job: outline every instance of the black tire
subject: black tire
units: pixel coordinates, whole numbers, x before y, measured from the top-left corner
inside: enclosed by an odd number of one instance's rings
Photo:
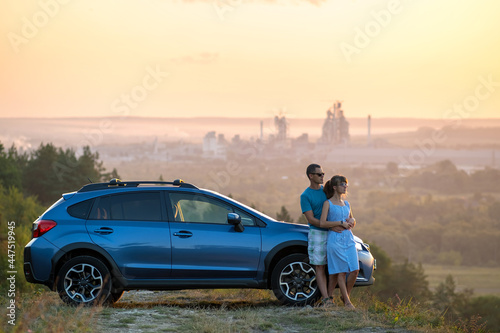
[[[302,306],[315,303],[320,296],[320,292],[317,286],[316,273],[314,269],[308,262],[307,255],[298,253],[289,255],[280,260],[274,268],[271,277],[271,281],[272,289],[277,299],[282,303],[286,305],[298,306]]]
[[[111,276],[109,271],[105,264],[99,259],[89,256],[81,256],[70,259],[62,266],[57,275],[56,289],[61,299],[67,304],[76,306],[82,304],[86,306],[90,306],[103,304],[110,296],[111,292]]]

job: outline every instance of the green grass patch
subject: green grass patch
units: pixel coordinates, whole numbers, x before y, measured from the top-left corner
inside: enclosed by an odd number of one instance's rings
[[[124,318],[119,320],[120,323],[126,324],[130,324],[134,323],[136,319],[134,318],[133,318],[127,317],[129,318]]]

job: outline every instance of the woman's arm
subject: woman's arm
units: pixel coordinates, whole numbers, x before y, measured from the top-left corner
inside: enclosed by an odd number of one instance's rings
[[[352,210],[350,210],[349,216],[347,220],[347,224],[349,229],[355,228],[353,227],[356,225],[356,221],[354,217],[353,218]]]
[[[320,219],[320,227],[322,228],[326,228],[326,223],[327,223],[326,219],[329,211],[329,204],[328,200],[326,201],[325,201],[323,205],[322,212]]]

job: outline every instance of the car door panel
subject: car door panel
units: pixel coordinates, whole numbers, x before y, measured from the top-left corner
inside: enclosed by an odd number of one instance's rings
[[[130,193],[100,198],[86,223],[87,230],[93,242],[101,247],[110,254],[125,278],[130,279],[160,279],[170,277],[171,269],[171,254],[170,227],[168,222],[163,220],[159,205],[162,201],[159,191],[151,193]]]
[[[198,223],[171,222],[170,228],[172,235],[172,277],[177,278],[255,278],[260,258],[261,244],[260,227],[246,227],[244,231],[240,233],[234,231],[234,227],[230,225],[222,225]],[[186,237],[187,233],[191,236]]]
[[[173,221],[170,222],[172,249],[172,278],[179,278],[207,279],[216,278],[256,278],[261,252],[261,229],[256,226],[246,226],[242,232],[236,232],[234,226],[229,224],[227,220],[227,214],[238,211],[234,206],[224,202],[198,194],[182,193],[170,193],[168,206],[172,209]]]

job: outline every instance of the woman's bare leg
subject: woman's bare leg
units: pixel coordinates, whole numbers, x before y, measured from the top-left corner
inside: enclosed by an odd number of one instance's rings
[[[328,293],[329,297],[333,297],[333,294],[337,284],[338,278],[338,274],[331,274],[333,275],[329,275],[328,288]]]
[[[338,282],[341,293],[345,307],[348,308],[354,309],[354,307],[351,302],[349,296],[348,292],[347,294],[346,277],[346,273],[339,273],[338,276]]]
[[[348,295],[350,296],[352,290],[356,281],[359,271],[360,270],[358,270],[350,272],[346,282],[347,290]]]

